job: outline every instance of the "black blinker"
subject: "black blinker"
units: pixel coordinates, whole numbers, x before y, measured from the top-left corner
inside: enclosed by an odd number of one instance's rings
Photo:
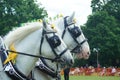
[[[81,32],[79,28],[77,27],[75,27],[69,30],[72,35],[76,38],[80,36],[81,34]]]
[[[61,44],[61,42],[58,36],[55,35],[49,38],[48,39],[50,45],[54,48],[55,48]]]

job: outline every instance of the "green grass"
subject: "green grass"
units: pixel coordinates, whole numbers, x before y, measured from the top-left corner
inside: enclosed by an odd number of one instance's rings
[[[70,79],[68,80],[120,80],[120,77],[116,76],[70,76]],[[62,75],[62,80],[64,80],[63,76]]]

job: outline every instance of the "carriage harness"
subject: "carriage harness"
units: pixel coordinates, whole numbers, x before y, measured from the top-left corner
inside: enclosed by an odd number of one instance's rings
[[[57,32],[47,32],[43,29],[42,34],[40,45],[40,56],[36,55],[26,54],[28,53],[19,52],[11,50],[7,50],[6,47],[3,42],[2,38],[0,36],[0,55],[2,63],[4,63],[7,58],[9,54],[9,52],[10,52],[23,55],[34,57],[41,59],[42,63],[43,61],[42,65],[41,64],[38,64],[38,66],[37,66],[35,67],[43,70],[40,70],[50,75],[51,76],[56,78],[56,80],[60,80],[60,75],[58,71],[54,71],[54,69],[49,68],[44,60],[45,59],[50,60],[52,62],[57,62],[57,69],[58,67],[58,62],[61,62],[62,64],[63,60],[62,61],[61,57],[68,49],[67,48],[62,51],[59,55],[56,53],[55,48],[61,45],[61,42],[58,36],[54,34]],[[3,71],[5,71],[8,76],[13,80],[35,80],[33,75],[33,73],[30,77],[25,75],[20,71],[19,70],[15,64],[11,61],[10,61],[5,64],[3,64]],[[41,52],[42,48],[42,45],[45,37],[50,46],[55,56],[55,58],[53,59],[45,57],[43,57]],[[51,34],[52,33],[53,35],[52,37],[48,37],[47,34]],[[40,67],[39,65],[40,65],[41,65]]]
[[[13,50],[6,50],[5,45],[0,46],[0,54],[2,61],[2,63],[6,60],[8,55],[9,55],[9,52],[11,52],[23,55],[34,57],[39,58],[39,60],[36,64],[36,67],[34,67],[41,71],[45,73],[54,78],[56,78],[56,80],[60,80],[60,71],[56,71],[48,66],[48,65],[45,60],[45,59],[50,60],[53,62],[62,62],[64,61],[60,59],[63,54],[68,50],[66,49],[63,51],[62,51],[60,55],[57,55],[57,54],[54,49],[61,44],[61,42],[58,37],[58,35],[57,37],[54,33],[56,32],[47,32],[43,30],[41,39],[40,48],[40,55],[41,53],[42,45],[44,38],[46,38],[48,42],[51,47],[51,48],[54,53],[56,57],[53,59],[48,58],[41,56],[33,55],[25,53],[12,51]],[[4,65],[3,63],[4,68],[3,70],[5,71],[8,76],[14,80],[35,80],[34,77],[34,75],[32,71],[31,73],[31,77],[29,77],[23,74],[19,70],[16,66],[17,65],[13,64],[11,61],[6,64]],[[73,38],[74,40],[77,44],[77,46],[70,51],[73,53],[77,53],[81,50],[77,50],[82,47],[80,46],[87,41],[87,39],[83,40],[80,44],[77,40],[77,36],[78,38],[81,34],[82,33],[77,26],[74,25],[74,28],[69,29],[71,28],[67,27],[71,25],[75,23],[68,24],[66,19],[68,16],[64,18],[64,28],[65,26],[62,36],[63,39],[67,29],[68,31]],[[52,33],[55,35],[52,37],[48,38],[46,34],[49,34]],[[57,67],[58,69],[58,65],[57,63]]]
[[[68,31],[74,40],[77,44],[77,46],[70,51],[73,53],[77,53],[81,51],[82,50],[77,50],[81,48],[82,44],[86,42],[88,40],[86,39],[79,43],[77,39],[77,37],[79,37],[80,36],[82,32],[78,27],[74,25],[74,27],[70,29],[69,26],[75,24],[75,23],[68,24],[66,18],[68,17],[67,15],[64,19],[64,27],[65,27],[63,32],[62,35],[62,39],[63,39],[67,29]],[[45,73],[54,78],[57,78],[57,80],[60,80],[59,76],[56,75],[57,72],[54,71],[54,69],[50,68],[45,61],[45,59],[43,58],[39,58],[39,61],[37,63],[36,68],[41,71]]]

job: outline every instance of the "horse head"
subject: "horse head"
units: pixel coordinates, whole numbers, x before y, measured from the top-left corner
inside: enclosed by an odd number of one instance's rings
[[[48,44],[42,46],[45,47],[43,50],[45,49],[44,53],[45,52],[44,57],[45,55],[50,55],[49,57],[52,57],[53,58],[56,59],[53,61],[60,59],[62,61],[65,62],[65,64],[68,64],[70,65],[74,63],[74,61],[72,56],[70,52],[67,48],[66,44],[64,42],[61,37],[57,34],[57,32],[51,28],[51,25],[50,24],[47,25],[47,23],[43,20],[43,26],[44,28],[43,28],[43,33],[45,34],[44,36],[47,38],[45,39],[48,42]],[[51,50],[51,53],[54,53],[50,55],[49,53],[50,53],[50,51],[45,52],[46,51],[46,48],[49,50]],[[50,46],[51,49],[48,49],[48,47],[46,47],[46,45],[48,46]]]
[[[4,42],[6,46],[3,50],[2,53],[6,55],[0,57],[6,57],[5,61],[3,63],[7,66],[3,66],[5,69],[5,70],[7,69],[8,73],[12,68],[13,73],[17,74],[17,76],[19,76],[18,79],[22,79],[23,80],[24,78],[26,79],[28,78],[24,76],[26,75],[30,75],[29,74],[33,68],[34,68],[36,63],[38,59],[39,58],[43,58],[49,60],[54,63],[64,63],[70,65],[72,65],[74,62],[73,58],[70,51],[67,48],[67,47],[63,41],[56,32],[51,29],[49,25],[44,22],[42,23],[44,24],[37,22],[32,22],[34,23],[29,23],[26,25],[13,30],[14,31],[10,31],[5,37]],[[8,56],[11,56],[11,54],[13,58],[13,53],[15,57],[14,57],[13,61],[12,58]],[[10,67],[8,70],[8,68],[10,64],[11,67],[12,63],[14,68]],[[1,37],[0,39],[0,47],[1,45]],[[15,71],[14,70],[17,66],[17,70]],[[19,74],[19,72],[23,74],[25,75],[23,76],[24,75]],[[5,78],[5,79],[3,78],[3,80],[9,80]],[[20,71],[17,73],[15,72],[18,71]],[[0,64],[0,66],[2,66],[2,64]],[[9,52],[11,53],[6,53]],[[9,63],[9,65],[7,64]],[[15,64],[15,68],[14,66]],[[5,73],[4,71],[3,73]],[[1,70],[1,67],[0,68]]]
[[[77,23],[74,18],[75,13],[74,12],[71,16],[67,16],[63,18],[58,19],[58,20],[56,23],[55,21],[55,25],[59,26],[56,28],[63,39],[68,48],[70,49],[72,53],[74,53],[77,58],[81,58],[88,59],[90,54],[90,50],[89,45],[86,38],[85,37],[81,29],[82,28],[78,26]]]

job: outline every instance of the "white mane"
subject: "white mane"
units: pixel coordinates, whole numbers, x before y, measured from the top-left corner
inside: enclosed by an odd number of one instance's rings
[[[41,28],[42,27],[42,23],[38,22],[31,22],[33,23],[28,23],[24,26],[16,28],[11,31],[5,36],[5,40],[4,40],[7,45],[7,46],[12,45],[10,44],[17,42],[15,41],[20,41],[21,40],[31,33]]]

